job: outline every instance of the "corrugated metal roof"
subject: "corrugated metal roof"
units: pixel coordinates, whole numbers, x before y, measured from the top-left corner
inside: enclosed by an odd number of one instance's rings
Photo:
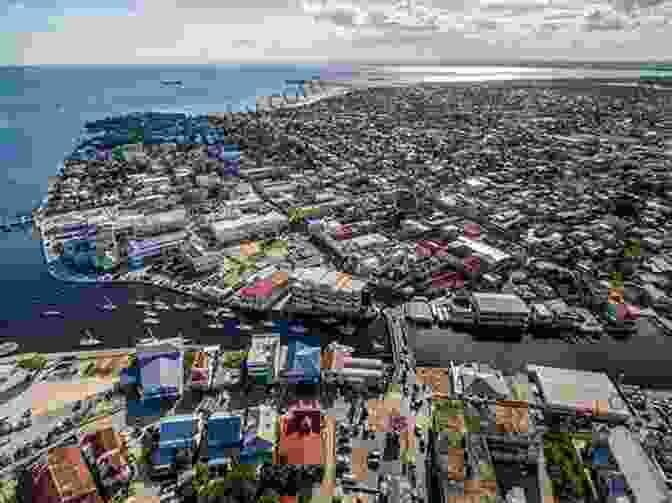
[[[512,313],[513,314],[529,314],[529,309],[523,300],[516,295],[508,294],[484,293],[474,293],[473,297],[480,312]]]
[[[624,427],[617,427],[610,431],[609,444],[612,452],[637,500],[648,503],[668,503],[672,500],[664,480],[661,475],[651,462],[640,444],[635,441],[629,431]]]

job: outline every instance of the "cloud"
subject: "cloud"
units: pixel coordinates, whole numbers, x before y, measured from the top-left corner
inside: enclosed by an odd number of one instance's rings
[[[624,18],[613,11],[595,9],[585,15],[583,27],[585,31],[599,31],[622,30],[627,27],[627,23]]]

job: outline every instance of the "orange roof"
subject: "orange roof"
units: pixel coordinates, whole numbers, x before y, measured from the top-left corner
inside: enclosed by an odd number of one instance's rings
[[[193,361],[192,368],[208,368],[208,362],[209,356],[207,352],[203,351],[197,351]]]
[[[48,467],[54,486],[59,497],[63,500],[68,500],[96,494],[97,490],[88,468],[82,459],[81,450],[77,447],[58,447],[49,452],[48,457]]]
[[[365,447],[353,447],[351,458],[352,472],[355,480],[362,481],[368,480],[368,449]]]
[[[529,409],[526,402],[519,402],[526,405],[517,406],[513,406],[508,403],[498,401],[495,406],[496,428],[498,432],[507,433],[529,433]]]
[[[280,464],[313,464],[317,465],[321,464],[321,455],[322,438],[319,432],[312,432],[305,434],[296,432],[288,435],[286,432],[288,419],[286,415],[280,418],[281,431],[279,447]]]
[[[445,368],[435,368],[419,367],[415,373],[419,383],[430,385],[433,394],[450,394],[451,389],[450,382],[449,369]]]
[[[279,288],[284,287],[288,284],[289,278],[289,273],[285,271],[277,271],[271,274],[271,280],[274,288]]]

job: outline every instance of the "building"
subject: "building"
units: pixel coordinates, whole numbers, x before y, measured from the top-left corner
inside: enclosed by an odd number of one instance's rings
[[[456,367],[456,379],[455,388],[461,394],[478,396],[481,395],[491,398],[500,400],[508,397],[510,393],[510,389],[504,380],[502,373],[486,364],[474,363],[468,363]]]
[[[241,417],[224,413],[214,413],[208,418],[207,429],[207,451],[208,465],[212,467],[228,463],[230,459],[236,458],[240,456],[242,428]]]
[[[83,456],[91,466],[96,466],[102,486],[106,489],[107,494],[113,494],[117,489],[122,487],[129,482],[132,474],[128,461],[128,448],[126,443],[115,429],[110,426],[91,433],[84,434],[80,440],[80,446]]]
[[[323,311],[348,312],[357,312],[361,310],[363,303],[363,292],[365,285],[363,281],[352,278],[349,274],[334,271],[330,271],[325,268],[319,267],[315,268],[296,268],[289,277],[289,287],[293,303],[299,307],[310,309],[316,308]]]
[[[464,236],[459,236],[455,242],[457,245],[464,246],[469,250],[471,254],[480,258],[481,263],[488,272],[498,271],[516,262],[513,256],[498,249],[488,245],[481,240],[470,239]]]
[[[285,375],[288,381],[294,383],[319,383],[321,373],[320,362],[320,351],[319,340],[317,345],[313,345],[313,341],[309,341],[307,338],[290,336],[287,346],[287,354],[285,366]]]
[[[95,483],[78,447],[58,447],[51,450],[28,470],[19,482],[17,493],[22,503],[42,502],[47,503],[104,503],[98,492]]]
[[[213,376],[213,371],[212,367],[213,359],[206,351],[197,351],[194,357],[190,374],[191,378],[191,388],[194,389],[206,390],[211,387]]]
[[[672,499],[662,474],[656,469],[639,442],[635,440],[629,430],[622,426],[617,426],[611,430],[608,443],[612,453],[624,475],[627,483],[634,494],[637,502],[670,503]]]
[[[407,317],[416,322],[420,323],[429,324],[431,325],[434,321],[432,313],[428,303],[423,301],[413,300],[405,305],[404,310]]]
[[[184,229],[187,224],[187,216],[186,209],[180,207],[170,211],[150,214],[146,214],[143,218],[138,221],[135,230],[138,235],[152,235],[170,232]]]
[[[195,273],[200,274],[217,269],[222,263],[222,257],[220,253],[212,252],[210,253],[185,253],[185,258]]]
[[[242,288],[239,292],[239,302],[242,307],[259,310],[265,310],[271,307],[289,292],[287,288],[289,277],[289,273],[285,271],[276,271],[270,277],[257,280],[254,286]]]
[[[158,344],[149,346],[139,346],[137,354],[137,364],[140,371],[140,380],[142,396],[145,400],[156,398],[173,398],[181,395],[183,390],[183,355],[180,349],[169,344]]]
[[[262,336],[254,335],[248,353],[246,364],[247,377],[255,384],[266,385],[273,383],[277,377],[280,363],[280,337],[276,335],[266,335]]]
[[[168,416],[161,419],[160,428],[160,436],[158,449],[154,451],[154,469],[156,473],[171,472],[180,462],[189,467],[193,462],[194,457],[200,443],[203,427],[202,418],[197,415],[179,415],[175,416]]]
[[[320,410],[310,409],[295,409],[280,417],[280,438],[277,450],[276,464],[315,465],[321,464],[323,458],[322,449],[322,437],[320,430],[322,420]]]
[[[530,314],[530,310],[522,299],[516,295],[509,294],[489,293],[472,293],[472,301],[475,307],[476,315],[478,324],[482,326],[501,326],[522,328],[526,326],[528,322]]]
[[[322,376],[325,380],[338,382],[342,384],[346,382],[357,386],[361,385],[376,386],[382,381],[384,374],[384,365],[382,361],[377,359],[354,358],[348,353],[340,351],[326,351],[322,356],[321,360]]]
[[[262,215],[247,215],[235,220],[224,220],[211,223],[211,230],[215,236],[220,242],[225,243],[238,240],[251,239],[262,236],[276,234],[280,232],[288,226],[287,216],[275,211]]]
[[[606,374],[568,369],[563,369],[533,365],[528,365],[527,370],[530,375],[537,383],[543,397],[543,402],[550,407],[551,412],[562,414],[591,414],[595,420],[606,421],[612,423],[624,423],[632,416],[627,406],[621,398],[615,386]]]
[[[129,258],[151,257],[161,255],[166,255],[172,252],[177,252],[188,237],[187,231],[177,231],[179,232],[168,233],[157,236],[147,240],[129,240],[128,247],[128,254]]]

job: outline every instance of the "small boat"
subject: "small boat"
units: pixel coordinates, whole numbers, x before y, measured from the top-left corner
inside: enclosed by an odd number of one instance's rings
[[[159,315],[160,314],[156,312],[151,310],[146,310],[145,309],[144,314],[146,317],[158,317]]]
[[[188,309],[196,309],[200,308],[200,305],[194,302],[187,302],[184,306]]]
[[[217,311],[211,310],[206,310],[205,312],[204,310],[204,315],[210,317],[217,317]]]
[[[215,329],[224,329],[225,327],[223,324],[219,323],[212,323],[208,325],[208,328]]]
[[[79,345],[85,347],[89,347],[101,345],[102,341],[94,337],[89,329],[85,329],[85,336],[80,339]]]
[[[189,308],[187,305],[179,303],[173,304],[173,306],[175,310],[181,311],[185,311],[189,309]]]
[[[19,345],[17,343],[13,342],[9,342],[1,344],[0,345],[0,356],[5,356],[10,354],[14,352],[18,349]]]
[[[248,324],[241,324],[243,323],[236,325],[236,328],[242,331],[250,331],[254,330],[254,327]]]
[[[150,306],[150,303],[146,301],[142,300],[138,300],[134,302],[134,306],[135,305],[139,307],[146,307]]]
[[[62,312],[53,310],[54,311],[44,311],[42,314],[42,316],[47,317],[62,317],[64,316]]]
[[[263,325],[264,328],[271,328],[271,329],[275,327],[275,323],[273,321],[267,320],[268,321],[264,321],[262,325]]]
[[[161,301],[157,301],[156,303],[155,301],[153,307],[156,309],[165,311],[167,310],[171,310],[171,307],[165,303]]]
[[[117,309],[117,306],[111,302],[109,298],[105,297],[106,303],[98,306],[100,310],[108,311],[112,311]]]
[[[218,314],[220,317],[229,318],[235,318],[236,316],[236,314],[231,310],[229,309],[219,310]]]
[[[183,82],[180,80],[162,80],[161,83],[163,85],[183,86]]]
[[[142,345],[159,344],[160,340],[156,337],[155,336],[151,336],[151,337],[142,338],[137,341],[137,344]]]
[[[339,321],[338,319],[331,317],[329,318],[328,318],[321,320],[323,324],[330,325],[334,325],[338,323]]]
[[[159,324],[160,322],[161,321],[155,318],[145,318],[143,321],[143,323],[148,324]]]
[[[304,334],[308,331],[307,330],[303,325],[293,324],[289,326],[289,331],[292,332],[299,334]]]

